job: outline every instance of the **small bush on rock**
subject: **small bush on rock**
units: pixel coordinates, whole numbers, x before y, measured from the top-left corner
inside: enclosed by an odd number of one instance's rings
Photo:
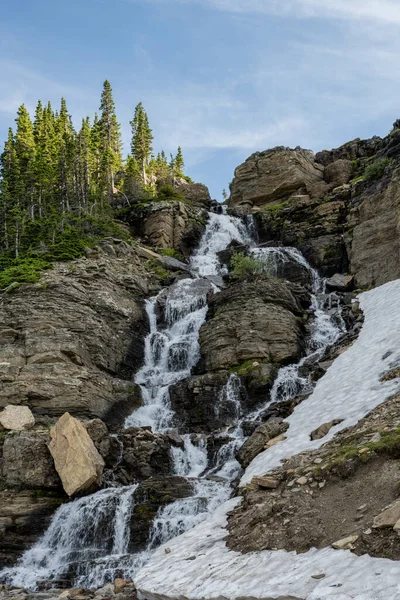
[[[270,270],[269,265],[265,262],[256,258],[253,256],[248,256],[243,253],[238,253],[233,256],[231,260],[232,270],[231,276],[235,279],[243,279],[265,273],[269,274]]]
[[[380,179],[383,175],[386,168],[391,162],[391,160],[387,158],[382,159],[378,160],[371,164],[366,167],[364,174],[364,178],[368,181],[376,180]]]

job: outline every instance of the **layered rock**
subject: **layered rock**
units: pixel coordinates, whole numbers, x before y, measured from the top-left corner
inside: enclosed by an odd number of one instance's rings
[[[43,533],[47,528],[54,512],[65,499],[64,494],[56,492],[44,492],[40,489],[29,491],[5,490],[0,492],[0,566],[10,566],[14,564],[25,549],[31,546]]]
[[[132,411],[138,400],[136,388],[131,381],[132,373],[142,361],[144,346],[143,340],[148,326],[142,300],[148,293],[152,276],[134,249],[122,241],[109,239],[104,241],[98,249],[88,250],[88,256],[71,263],[58,263],[35,285],[26,285],[0,297],[0,408],[8,405],[29,406],[39,424],[51,422],[67,411],[81,418],[112,417],[111,421],[121,423],[124,417]]]
[[[154,248],[163,249],[173,249],[184,256],[188,256],[191,250],[199,241],[204,230],[207,213],[211,206],[211,199],[207,187],[201,184],[189,184],[183,181],[176,186],[175,191],[183,196],[185,201],[176,200],[156,201],[150,201],[133,205],[125,218],[133,230],[134,235],[140,237],[144,243]]]
[[[204,367],[208,372],[232,368],[250,360],[281,364],[294,361],[301,354],[301,320],[309,301],[309,295],[298,285],[261,277],[256,281],[240,281],[212,297],[210,301],[207,321],[200,330],[200,338],[201,352],[204,359]]]
[[[400,212],[399,182],[400,132],[397,121],[391,134],[383,139],[376,137],[369,140],[356,139],[336,149],[323,151],[314,156],[311,152],[299,149],[278,148],[254,154],[242,165],[237,168],[231,187],[230,210],[235,214],[255,214],[261,241],[298,247],[309,262],[326,276],[349,272],[355,276],[356,287],[369,287],[382,284],[400,276],[398,216]],[[367,168],[374,168],[383,159],[391,159],[384,171],[368,175]]]
[[[62,482],[65,492],[70,496],[87,491],[92,490],[100,484],[104,466],[104,461],[95,446],[86,429],[82,423],[67,413],[65,413],[50,431],[50,438],[49,449],[54,460],[54,464]]]
[[[279,201],[304,190],[306,194],[319,188],[320,184],[323,184],[323,166],[314,163],[314,157],[312,152],[299,149],[293,150],[281,147],[263,152],[258,152],[249,157],[245,162],[236,169],[234,179],[231,185],[231,193],[230,202],[235,205],[249,204],[258,206]]]

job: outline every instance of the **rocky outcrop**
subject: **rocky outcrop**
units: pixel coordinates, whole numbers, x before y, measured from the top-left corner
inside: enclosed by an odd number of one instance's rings
[[[230,202],[234,205],[241,205],[245,204],[258,206],[280,201],[294,194],[314,192],[323,184],[323,166],[314,162],[314,157],[312,152],[300,149],[292,150],[288,148],[280,147],[274,149],[254,154],[235,170],[235,176],[230,188],[231,192]]]
[[[212,203],[210,193],[208,189],[204,184],[196,183],[189,184],[185,182],[182,182],[175,186],[176,193],[180,193],[184,196],[185,200],[194,206],[200,208],[204,209],[209,210]]]
[[[380,181],[367,184],[361,184],[358,195],[353,199],[351,210],[349,211],[347,241],[351,267],[351,272],[355,274],[358,287],[372,287],[400,277],[400,167],[394,163]]]
[[[105,462],[97,450],[84,425],[66,412],[50,431],[50,438],[49,449],[54,460],[55,467],[61,479],[64,490],[70,496],[93,489],[100,484]]]
[[[240,281],[210,299],[207,322],[200,329],[200,338],[201,352],[204,359],[204,368],[208,371],[228,369],[240,365],[249,360],[282,364],[295,360],[301,353],[301,321],[310,298],[301,286],[260,277],[258,281]]]
[[[199,241],[204,230],[207,213],[211,205],[211,199],[207,187],[201,184],[192,184],[182,183],[177,186],[175,191],[184,197],[184,201],[177,200],[153,201],[143,202],[132,206],[125,218],[131,227],[135,236],[140,237],[147,246],[159,249],[172,249],[184,256],[188,256],[190,252]]]
[[[230,210],[234,213],[243,214],[254,213],[258,226],[260,241],[298,247],[312,265],[320,270],[321,274],[329,277],[337,273],[351,273],[355,278],[356,287],[372,287],[400,277],[400,254],[398,225],[400,210],[399,182],[400,174],[400,130],[397,121],[390,135],[383,139],[377,137],[367,140],[356,139],[336,149],[320,152],[314,156],[309,150],[279,148],[254,154],[242,165],[237,168],[231,187]]]
[[[37,284],[22,286],[11,293],[0,295],[0,408],[11,404],[30,408],[39,424],[52,423],[66,411],[83,419],[99,417],[119,424],[138,402],[137,391],[131,380],[132,373],[142,361],[144,346],[143,340],[148,326],[142,298],[150,292],[149,285],[156,280],[136,251],[125,242],[110,239],[104,241],[98,248],[87,250],[87,257],[68,263],[57,263]]]

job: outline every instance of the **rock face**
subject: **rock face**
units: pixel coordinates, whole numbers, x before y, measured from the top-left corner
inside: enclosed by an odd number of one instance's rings
[[[348,247],[352,273],[355,273],[358,286],[363,287],[380,285],[390,280],[400,278],[400,233],[399,229],[400,207],[400,167],[396,165],[391,172],[387,173],[380,181],[365,186],[357,198],[357,204],[350,212],[348,221],[349,227],[353,227],[348,243]]]
[[[29,429],[35,425],[35,420],[33,415],[31,411],[27,406],[21,406],[7,405],[4,410],[0,412],[0,424],[4,429],[11,430],[18,430]]]
[[[400,130],[396,122],[393,131],[384,139],[377,137],[367,140],[356,139],[336,149],[320,152],[314,157],[308,150],[280,148],[254,154],[242,165],[237,168],[231,187],[230,210],[242,214],[252,212],[257,220],[261,242],[280,243],[299,248],[310,263],[319,269],[321,274],[329,277],[339,273],[351,273],[355,278],[355,287],[372,287],[400,277],[400,238],[398,225],[400,212]],[[383,171],[377,175],[368,176],[366,169],[379,163],[383,159],[391,159]]]
[[[137,391],[131,380],[132,372],[141,363],[144,350],[143,340],[148,326],[143,304],[144,296],[149,293],[148,285],[152,276],[134,249],[124,242],[110,239],[104,241],[98,249],[88,250],[88,257],[69,263],[58,263],[35,285],[23,286],[10,294],[0,296],[0,409],[10,404],[31,408],[37,424],[47,424],[53,422],[66,411],[83,419],[99,417],[104,419],[111,415],[113,422],[121,422],[137,403]]]
[[[301,330],[299,322],[309,301],[308,295],[301,287],[293,284],[261,278],[257,282],[241,281],[212,297],[209,306],[209,318],[200,331],[201,352],[204,359],[204,366],[207,371],[229,369],[250,360],[257,360],[280,363],[293,361],[301,354]]]
[[[235,176],[231,186],[231,204],[241,204],[262,205],[282,200],[304,189],[307,193],[317,185],[323,183],[323,167],[314,163],[314,158],[311,152],[299,149],[293,150],[282,147],[254,154],[235,170]]]
[[[208,373],[204,375],[194,376],[173,385],[170,389],[171,406],[178,418],[177,427],[181,432],[205,432],[209,433],[232,425],[235,414],[234,406],[220,398],[223,389],[228,380],[229,374],[226,370],[219,373]]]
[[[131,521],[131,533],[130,552],[140,551],[146,546],[153,521],[159,509],[168,504],[175,501],[193,495],[193,490],[192,483],[183,477],[173,476],[171,477],[159,477],[150,479],[140,484],[136,491],[134,496],[135,504]]]
[[[49,448],[54,460],[55,467],[61,479],[65,492],[70,496],[89,490],[100,483],[104,465],[103,459],[97,450],[84,425],[66,412],[51,430]]]
[[[32,545],[47,528],[50,522],[51,517],[60,504],[65,499],[61,493],[59,498],[57,493],[47,494],[40,493],[36,490],[32,491],[14,491],[0,491],[0,566],[10,566],[14,564],[24,550]]]
[[[131,210],[126,219],[133,230],[134,235],[140,237],[146,245],[159,249],[173,249],[185,256],[189,254],[191,250],[198,242],[204,229],[207,216],[207,211],[210,207],[211,202],[209,193],[207,188],[200,184],[183,184],[177,187],[177,191],[183,194],[187,201],[166,201],[150,202],[132,206]]]
[[[61,485],[60,479],[55,469],[53,460],[48,447],[50,441],[50,437],[47,431],[22,431],[17,433],[7,435],[4,441],[2,457],[2,476],[7,486],[15,486],[24,489],[60,489]]]

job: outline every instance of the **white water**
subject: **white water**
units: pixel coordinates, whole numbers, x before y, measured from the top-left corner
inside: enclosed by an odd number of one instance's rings
[[[93,494],[63,505],[57,510],[48,529],[39,541],[25,553],[15,568],[3,570],[2,575],[14,585],[35,589],[37,580],[56,578],[69,570],[69,566],[78,565],[78,582],[83,579],[89,587],[95,578],[96,562],[106,556],[108,557],[107,564],[101,564],[101,570],[104,576],[107,568],[118,563],[118,558],[126,554],[130,539],[129,525],[131,512],[134,505],[134,493],[137,488],[137,484],[120,488],[108,488]]]
[[[220,504],[228,500],[231,494],[230,482],[238,477],[242,471],[234,455],[244,440],[241,424],[243,417],[240,401],[240,379],[232,374],[218,399],[216,410],[223,410],[228,404],[233,415],[232,429],[223,433],[230,438],[218,451],[214,467],[209,470],[206,443],[204,439],[197,439],[188,434],[184,436],[184,448],[173,448],[172,453],[175,474],[189,478],[194,482],[195,494],[191,497],[179,500],[160,509],[154,522],[146,551],[132,556],[127,555],[129,544],[129,525],[136,485],[128,488],[110,488],[62,506],[56,513],[49,528],[43,537],[32,549],[25,553],[17,567],[6,572],[7,579],[14,584],[35,587],[36,580],[56,578],[68,572],[68,563],[78,564],[75,584],[96,587],[120,574],[133,577],[149,558],[156,547],[196,526],[212,514]],[[211,214],[209,223],[199,248],[193,256],[191,266],[199,278],[181,280],[146,303],[150,331],[145,341],[145,360],[134,381],[141,386],[143,405],[126,420],[125,426],[151,426],[154,432],[165,432],[174,426],[175,416],[170,406],[169,387],[188,376],[200,357],[198,337],[199,331],[206,318],[208,295],[215,292],[215,287],[203,277],[223,274],[217,254],[235,240],[243,245],[252,242],[247,227],[241,220],[224,215]],[[340,330],[324,311],[322,301],[322,281],[295,249],[268,249],[254,250],[258,257],[265,257],[267,268],[288,256],[301,264],[312,273],[315,321],[308,355],[319,354],[340,335]],[[297,370],[302,363],[281,369],[274,398],[280,399],[294,396],[310,382],[301,382]]]
[[[140,600],[173,600],[177,598],[192,600],[255,598],[295,598],[306,600],[400,600],[400,563],[390,560],[356,555],[348,551],[327,548],[300,554],[283,551],[265,551],[243,554],[229,550],[226,545],[227,529],[227,514],[239,504],[241,499],[233,499],[218,508],[211,518],[169,543],[170,551],[167,556],[161,546],[135,578]],[[400,362],[400,279],[360,295],[361,307],[365,316],[365,323],[357,340],[347,351],[341,354],[318,382],[312,395],[295,409],[288,421],[290,426],[286,433],[287,439],[257,457],[245,472],[244,482],[248,481],[256,474],[267,474],[285,458],[306,450],[319,447],[334,436],[337,431],[353,425],[394,394],[399,393],[400,379],[382,382],[381,376]],[[334,418],[341,418],[345,420],[322,440],[310,441],[310,434],[317,426]],[[318,574],[325,574],[321,580],[312,577]],[[189,562],[187,557],[196,557]]]

